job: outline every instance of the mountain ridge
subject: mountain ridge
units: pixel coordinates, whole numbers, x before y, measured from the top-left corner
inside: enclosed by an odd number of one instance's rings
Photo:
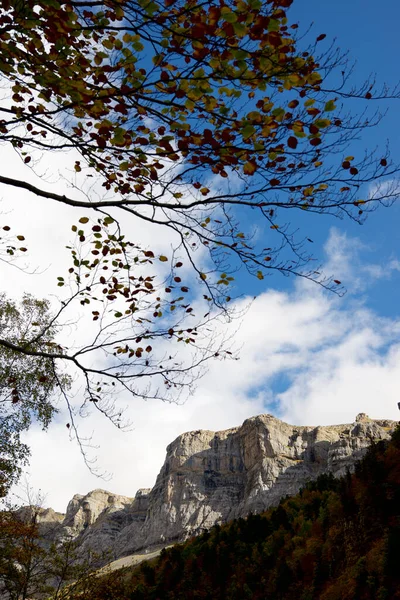
[[[83,495],[75,495],[69,503],[64,516],[49,509],[41,511],[39,520],[55,541],[73,537],[79,545],[82,554],[92,549],[98,552],[109,551],[112,560],[140,551],[145,552],[161,545],[181,541],[208,529],[212,526],[253,513],[259,513],[279,503],[282,497],[296,494],[308,481],[316,479],[321,473],[332,473],[336,478],[354,468],[356,461],[362,457],[373,440],[389,439],[398,422],[381,419],[372,420],[361,412],[352,424],[325,426],[296,426],[285,423],[272,415],[264,414],[246,419],[241,426],[220,431],[198,430],[183,433],[167,446],[166,458],[152,489],[139,489],[134,498],[122,496],[98,489]]]

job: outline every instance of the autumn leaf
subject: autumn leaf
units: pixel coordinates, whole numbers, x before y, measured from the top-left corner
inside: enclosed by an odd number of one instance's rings
[[[249,175],[253,175],[255,172],[257,168],[257,163],[256,165],[255,161],[249,161],[244,164],[243,169],[244,174]]]

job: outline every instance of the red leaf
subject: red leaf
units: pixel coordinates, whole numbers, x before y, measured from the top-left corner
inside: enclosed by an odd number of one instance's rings
[[[275,0],[275,4],[276,6],[280,6],[286,8],[290,7],[293,1],[294,0]]]
[[[341,281],[340,280],[336,280],[335,278],[334,283],[336,283],[338,285],[342,284],[341,283]]]
[[[382,160],[381,158],[380,164],[381,166],[386,167],[387,165],[387,161],[384,157]]]
[[[326,38],[326,34],[320,34],[316,39],[317,43],[318,42]]]
[[[287,144],[290,148],[294,149],[297,147],[298,143],[298,141],[296,137],[292,136],[288,138]]]
[[[274,32],[274,31],[268,34],[267,38],[269,45],[273,46],[275,48],[279,47],[282,43],[282,39],[278,32]]]

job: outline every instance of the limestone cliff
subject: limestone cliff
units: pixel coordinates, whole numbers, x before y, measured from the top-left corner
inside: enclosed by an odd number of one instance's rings
[[[248,419],[239,427],[217,432],[199,430],[182,434],[168,446],[166,459],[152,490],[139,490],[134,499],[111,494],[102,490],[95,490],[84,497],[76,496],[70,501],[63,523],[57,525],[58,536],[73,535],[80,543],[83,551],[90,547],[98,551],[109,550],[113,559],[146,548],[186,538],[218,523],[263,510],[278,503],[283,496],[294,494],[309,480],[329,471],[336,476],[342,475],[361,457],[372,440],[389,438],[397,423],[392,421],[370,419],[361,413],[353,424],[315,427],[289,425],[270,415],[262,415]]]

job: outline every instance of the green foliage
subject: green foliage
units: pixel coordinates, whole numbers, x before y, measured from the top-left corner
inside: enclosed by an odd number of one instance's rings
[[[25,463],[29,453],[26,445],[21,442],[20,434],[29,428],[33,418],[46,429],[57,409],[55,405],[57,387],[60,383],[67,388],[69,382],[68,377],[60,375],[54,361],[46,355],[53,348],[58,347],[54,340],[56,329],[51,325],[52,319],[48,301],[35,299],[26,294],[19,305],[8,299],[4,294],[0,294],[0,335],[8,340],[8,346],[0,345],[0,497],[5,495],[10,486],[19,477],[20,467]],[[14,344],[21,345],[25,352],[16,353],[13,349]]]
[[[190,600],[198,599],[219,600],[241,600],[248,598],[255,600],[375,600],[400,598],[400,571],[398,567],[400,552],[400,430],[396,430],[392,443],[380,442],[372,446],[363,460],[358,463],[355,473],[338,480],[329,475],[324,475],[308,485],[296,496],[284,500],[277,506],[260,515],[251,515],[246,519],[239,519],[223,526],[216,526],[204,534],[185,543],[163,551],[157,560],[120,575],[119,580],[113,575],[114,597],[106,595],[107,579],[102,582],[102,592],[99,588],[94,595],[88,595],[86,600],[105,600],[110,597],[120,600]]]

